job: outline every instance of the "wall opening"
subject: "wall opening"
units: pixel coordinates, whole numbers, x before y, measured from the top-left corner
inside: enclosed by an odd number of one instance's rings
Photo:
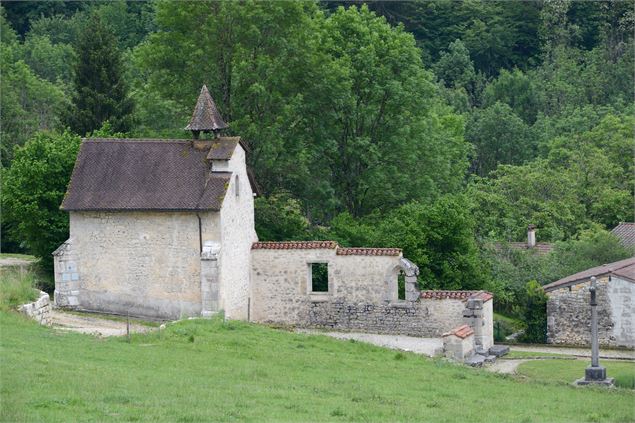
[[[405,274],[403,271],[399,271],[398,275],[397,276],[397,299],[400,300],[405,300],[406,298],[406,289],[405,278]]]
[[[309,273],[311,292],[328,292],[328,263],[309,263]]]

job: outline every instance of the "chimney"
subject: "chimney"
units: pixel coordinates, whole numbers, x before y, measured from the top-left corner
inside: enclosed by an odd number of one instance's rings
[[[535,247],[536,243],[535,232],[536,226],[532,224],[529,224],[527,230],[527,248],[531,248]]]

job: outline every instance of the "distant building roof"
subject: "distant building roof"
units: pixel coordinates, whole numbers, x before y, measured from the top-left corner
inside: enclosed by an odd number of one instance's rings
[[[618,237],[623,245],[628,248],[635,247],[635,223],[629,222],[622,222],[612,230],[611,233]]]
[[[496,242],[493,247],[498,251],[504,250],[503,249],[506,244],[510,249],[517,250],[523,250],[535,252],[536,254],[543,255],[549,254],[553,249],[555,245],[551,243],[541,242],[536,243],[535,246],[531,247],[525,242],[507,242],[509,243]]]
[[[222,138],[205,141],[141,139],[96,139],[85,139],[82,143],[68,189],[61,208],[68,211],[93,210],[220,210],[231,175],[226,172],[211,172],[207,158],[211,153],[211,146],[216,145],[223,158],[229,158],[238,143],[236,138]]]
[[[635,257],[630,258],[607,264],[591,268],[546,285],[543,287],[546,292],[562,287],[576,284],[591,278],[593,276],[597,277],[597,278],[612,274],[628,281],[635,283]]]
[[[229,127],[222,118],[205,84],[202,86],[191,120],[185,129],[197,132],[204,131],[208,132],[221,130]]]

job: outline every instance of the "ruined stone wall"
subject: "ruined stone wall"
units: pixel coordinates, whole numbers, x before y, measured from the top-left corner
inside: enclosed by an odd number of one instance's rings
[[[45,325],[51,325],[51,316],[50,318],[51,307],[49,295],[46,292],[38,291],[39,296],[37,300],[31,303],[24,304],[18,307],[18,311],[35,320],[40,324]]]
[[[174,319],[199,314],[201,310],[200,258],[199,222],[195,213],[187,212],[70,212],[70,240],[55,254],[56,270],[56,285],[55,300],[57,305],[89,310],[131,315]],[[219,214],[213,212],[200,213],[203,239],[220,241]]]
[[[571,286],[567,286],[548,292],[547,313],[547,339],[549,343],[579,345],[590,345],[590,325],[591,315],[589,286],[589,280]],[[606,276],[597,280],[597,290],[598,332],[600,344],[606,346],[635,346],[635,341],[633,317],[635,313],[633,300],[635,293],[635,284],[620,280],[613,275],[611,283]]]
[[[396,300],[396,280],[401,257],[386,255],[337,255],[335,247],[318,249],[252,249],[252,319],[259,322],[285,324],[303,327],[312,327],[378,333],[403,334],[415,336],[436,337],[453,328],[462,325],[465,302],[459,299],[424,299],[416,297],[416,301]],[[313,262],[328,262],[329,286],[328,293],[314,293],[310,292],[309,265]]]
[[[232,172],[232,177],[224,199],[220,214],[221,236],[221,245],[219,265],[220,285],[220,308],[225,311],[225,316],[229,318],[246,320],[248,316],[249,286],[251,259],[251,247],[253,242],[257,241],[254,222],[254,200],[246,169],[245,152],[242,147],[238,144],[231,159],[221,164],[223,170]],[[215,161],[213,165],[213,170],[219,169],[219,164]]]

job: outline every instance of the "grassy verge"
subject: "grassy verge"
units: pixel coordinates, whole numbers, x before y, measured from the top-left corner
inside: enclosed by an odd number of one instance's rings
[[[591,360],[538,360],[524,363],[518,367],[517,373],[537,381],[562,384],[570,384],[576,380],[584,376],[584,369],[589,366]],[[629,389],[635,389],[635,363],[622,361],[601,360],[600,364],[607,368],[607,377],[614,377],[616,380],[616,386]]]
[[[575,357],[567,356],[566,354],[552,353],[548,353],[528,351],[510,351],[508,354],[502,357],[504,359],[520,359],[543,358],[560,358],[567,359],[565,358],[571,359],[575,359]]]
[[[13,309],[22,304],[34,301],[38,296],[36,288],[37,281],[34,273],[27,271],[21,271],[17,269],[11,269],[0,272],[0,309],[5,311]]]
[[[9,258],[13,258],[22,259],[30,261],[36,261],[37,259],[35,256],[23,254],[11,253],[0,253],[0,259]]]
[[[0,313],[0,370],[2,374],[0,421],[133,421],[137,420],[181,422],[216,421],[353,421],[537,422],[633,421],[635,393],[624,390],[604,391],[525,381],[407,353],[388,350],[362,343],[336,340],[324,336],[292,333],[240,322],[193,320],[170,325],[160,332],[133,335],[131,344],[120,338],[102,339],[71,333],[61,333],[35,324],[13,313]]]

